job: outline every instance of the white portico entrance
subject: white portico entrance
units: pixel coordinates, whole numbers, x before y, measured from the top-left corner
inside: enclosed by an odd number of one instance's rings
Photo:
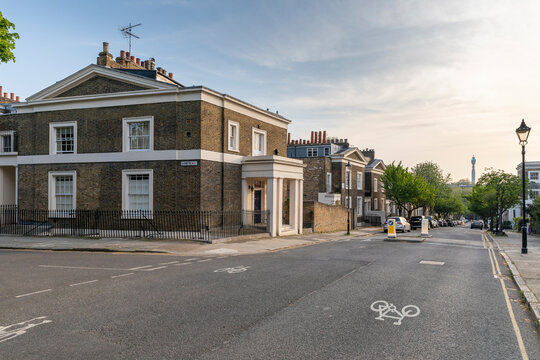
[[[271,236],[302,234],[303,216],[302,210],[303,204],[303,171],[304,165],[302,160],[292,159],[275,155],[267,156],[256,156],[243,158],[242,167],[242,209],[247,213],[252,213],[251,218],[244,221],[263,222],[268,213],[268,228]]]

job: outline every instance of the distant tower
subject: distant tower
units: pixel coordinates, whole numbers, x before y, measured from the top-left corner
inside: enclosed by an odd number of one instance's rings
[[[471,160],[472,167],[471,182],[474,187],[475,183],[475,167],[476,159],[473,154],[473,156]]]

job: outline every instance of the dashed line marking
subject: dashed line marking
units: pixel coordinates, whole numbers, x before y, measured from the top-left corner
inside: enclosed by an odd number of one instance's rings
[[[15,298],[19,298],[32,295],[48,292],[52,291],[52,289],[44,289],[46,290],[42,290],[34,292],[23,294],[15,296]]]
[[[157,267],[148,269],[143,269],[143,271],[152,271],[160,269],[167,268],[167,266],[159,266],[161,267]]]
[[[99,280],[92,280],[88,281],[72,284],[68,285],[71,287],[87,284],[96,282]]]
[[[148,268],[150,268],[155,265],[146,265],[148,266],[144,266],[136,267],[128,269],[129,270],[138,270]]]
[[[171,262],[161,263],[158,265],[169,265],[178,263],[180,261],[173,261]]]
[[[200,259],[198,258],[191,258],[189,259],[184,260],[186,261],[192,261]]]
[[[434,265],[442,266],[446,263],[445,262],[435,261],[423,260],[419,262],[419,264]]]
[[[196,261],[200,263],[203,262],[210,261],[213,259],[204,259],[202,260],[201,260]]]
[[[180,266],[194,264],[190,262],[183,262],[185,263],[173,264],[176,266]]]
[[[118,275],[112,276],[110,277],[112,278],[117,278],[127,276],[135,274],[133,273],[127,273],[125,274]]]

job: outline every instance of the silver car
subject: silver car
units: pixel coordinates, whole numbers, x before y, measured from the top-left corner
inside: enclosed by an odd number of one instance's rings
[[[385,234],[388,230],[388,220],[393,218],[396,222],[396,231],[399,232],[410,232],[411,230],[411,226],[409,222],[403,217],[388,217],[385,222],[384,226],[383,227]]]

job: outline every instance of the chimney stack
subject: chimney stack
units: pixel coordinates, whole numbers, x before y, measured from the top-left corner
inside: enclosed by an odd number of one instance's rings
[[[173,73],[171,72],[169,72],[169,75],[168,75],[170,79],[173,79]]]
[[[326,143],[326,131],[324,131],[323,134],[323,139],[322,141],[325,145]]]

